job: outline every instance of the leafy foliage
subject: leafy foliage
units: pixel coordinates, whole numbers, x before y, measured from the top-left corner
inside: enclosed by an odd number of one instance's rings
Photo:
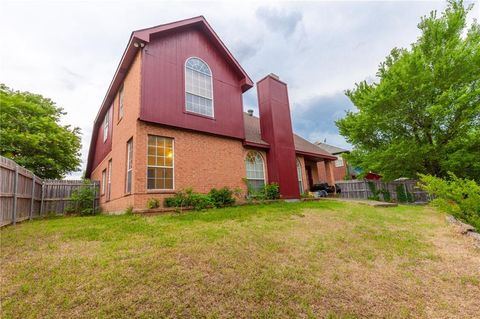
[[[210,197],[212,204],[216,207],[223,207],[232,205],[235,203],[234,192],[235,191],[231,190],[227,187],[224,187],[219,190],[218,190],[214,188],[211,189],[208,195]]]
[[[150,209],[152,209],[159,208],[160,204],[159,200],[155,198],[152,198],[148,199],[147,203],[147,207]]]
[[[364,81],[355,85],[355,89],[346,91],[346,94],[357,108],[359,112],[347,112],[346,117],[336,122],[341,134],[355,147],[354,151],[346,157],[350,163],[361,168],[365,171],[374,171],[383,175],[387,180],[403,177],[415,178],[418,173],[422,173],[445,177],[448,171],[454,172],[457,176],[480,180],[480,95],[480,25],[475,21],[467,27],[467,15],[472,7],[464,8],[462,1],[450,1],[446,10],[439,17],[435,11],[427,17],[423,17],[418,25],[422,33],[416,42],[412,44],[409,50],[394,48],[384,62],[380,64],[377,74],[378,83],[368,83]]]
[[[187,188],[185,191],[176,193],[173,197],[165,198],[165,206],[168,207],[177,207],[175,208],[191,207],[197,210],[202,210],[214,206],[212,201],[209,195],[202,194],[194,192],[192,188]]]
[[[404,184],[399,184],[396,186],[397,200],[398,202],[403,203],[413,202],[414,200],[413,195],[405,188]]]
[[[95,198],[95,192],[96,192],[95,188],[91,186],[91,181],[87,180],[84,180],[84,185],[77,189],[73,191],[70,197],[70,201],[68,205],[65,210],[68,213],[76,213],[82,215],[82,216],[87,215],[93,215],[99,212],[99,210],[93,208],[93,202]]]
[[[449,173],[449,179],[443,179],[429,175],[421,175],[419,186],[430,194],[435,196],[432,202],[434,205],[471,225],[480,231],[480,185],[472,180],[459,178],[452,173]]]
[[[3,84],[0,84],[0,154],[15,161],[20,165],[34,172],[38,177],[55,179],[63,177],[66,173],[77,170],[80,164],[80,150],[81,146],[80,129],[59,125],[60,117],[66,113],[51,100],[40,95],[27,92],[13,91]]]
[[[259,189],[254,188],[248,181],[246,181],[248,189],[248,199],[265,200],[272,200],[279,199],[280,197],[279,186],[277,183],[273,183],[267,184],[262,187]]]

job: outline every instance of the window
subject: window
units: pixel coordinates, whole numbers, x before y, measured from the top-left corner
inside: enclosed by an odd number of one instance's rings
[[[246,172],[247,180],[249,187],[256,191],[260,190],[265,184],[264,166],[264,162],[262,157],[259,152],[251,151],[247,153],[246,160]]]
[[[104,118],[103,129],[103,140],[105,143],[108,137],[110,122],[110,108],[109,108],[106,113]]]
[[[132,183],[133,160],[133,141],[131,138],[127,143],[127,157],[126,178],[126,190],[125,188],[126,193],[131,193]]]
[[[344,166],[344,162],[342,156],[340,155],[335,155],[337,156],[337,160],[335,160],[335,167],[340,167]]]
[[[102,176],[101,193],[102,195],[105,194],[106,182],[106,170],[105,168],[102,172]]]
[[[107,181],[107,196],[106,200],[109,201],[111,197],[111,185],[112,167],[112,160],[110,159],[108,163],[108,169],[107,176],[108,174]]]
[[[174,150],[173,147],[173,139],[170,138],[148,135],[148,148],[147,187],[149,189],[169,190],[174,188],[173,179]]]
[[[297,158],[297,173],[299,186],[300,194],[304,194],[303,181],[302,169],[300,161]]]
[[[185,68],[185,87],[186,93],[185,97],[186,101],[186,110],[190,112],[196,113],[207,116],[213,117],[213,102],[212,75],[209,66],[204,62],[198,58],[190,58],[186,61]]]
[[[124,109],[124,88],[123,84],[120,88],[119,93],[119,121],[122,117],[123,119]]]

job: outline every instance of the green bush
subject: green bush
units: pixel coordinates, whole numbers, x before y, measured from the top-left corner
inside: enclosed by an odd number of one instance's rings
[[[389,191],[385,189],[381,191],[383,197],[383,201],[388,202],[392,201],[391,200],[391,195]]]
[[[450,179],[448,180],[443,179],[428,175],[420,174],[420,178],[419,187],[425,190],[431,195],[435,197],[431,203],[442,210],[471,225],[476,228],[477,231],[480,231],[480,186],[475,181],[456,177],[453,173],[449,173]]]
[[[397,200],[398,202],[402,203],[413,202],[414,200],[413,195],[405,188],[404,184],[399,184],[396,186]]]
[[[77,189],[73,191],[70,197],[70,201],[68,205],[65,210],[68,213],[77,213],[81,215],[93,215],[99,212],[99,210],[93,208],[93,202],[95,198],[96,189],[91,186],[91,181],[87,180],[84,180],[84,185]]]
[[[232,205],[235,203],[234,192],[227,187],[224,187],[218,190],[214,188],[212,188],[208,194],[213,205],[218,208]]]
[[[372,194],[372,196],[369,196],[368,199],[378,201],[380,201],[380,196],[379,198],[380,191],[378,191],[374,182],[370,181],[367,182],[368,186]]]
[[[173,197],[167,198],[165,200],[165,206],[170,207],[174,207],[178,208],[185,207],[191,207],[197,210],[201,210],[210,207],[214,206],[209,196],[204,194],[195,193],[192,188],[187,188],[184,192],[180,192],[176,193]]]
[[[278,199],[280,198],[279,185],[276,183],[269,183],[271,184],[266,184],[263,188],[263,192],[265,196],[265,199],[270,200]]]
[[[158,199],[154,198],[149,198],[147,202],[147,206],[149,209],[153,209],[158,208],[160,207],[160,203]]]

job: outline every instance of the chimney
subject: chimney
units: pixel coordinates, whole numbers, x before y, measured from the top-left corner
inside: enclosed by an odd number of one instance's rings
[[[247,112],[249,116],[253,116],[254,110],[252,109],[248,109]]]
[[[270,183],[274,182],[279,184],[280,193],[283,199],[291,199],[300,197],[296,165],[296,155],[294,143],[289,104],[287,87],[286,83],[280,81],[278,76],[271,74],[257,82],[257,91],[259,107],[261,133],[262,139],[270,144],[270,148],[267,154],[268,180]]]

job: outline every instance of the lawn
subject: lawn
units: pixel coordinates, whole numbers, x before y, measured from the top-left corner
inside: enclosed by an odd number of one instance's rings
[[[324,200],[319,202],[281,203],[147,217],[129,215],[58,218],[27,222],[1,230],[1,278],[2,318],[156,318],[161,317],[252,318],[355,318],[359,317],[420,318],[474,318],[480,314],[480,250],[473,245],[470,238],[456,233],[453,226],[447,224],[444,215],[428,207],[401,206],[392,208],[375,208],[363,205]]]

